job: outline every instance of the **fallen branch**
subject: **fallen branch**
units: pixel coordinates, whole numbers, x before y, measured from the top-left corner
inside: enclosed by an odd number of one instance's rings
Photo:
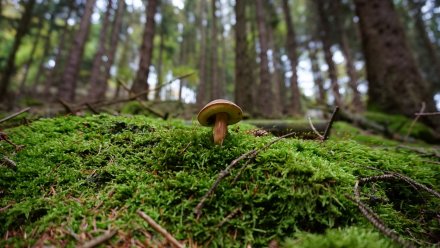
[[[1,118],[0,123],[4,122],[13,118],[21,114],[30,110],[32,108],[28,107],[26,108],[21,110],[2,119]]]
[[[0,161],[0,165],[1,164],[7,165],[5,166],[15,171],[17,170],[17,168],[16,163],[12,160],[8,158],[5,156],[4,155]]]
[[[327,140],[330,134],[331,129],[334,121],[335,121],[335,118],[339,110],[339,108],[337,105],[333,111],[332,115],[325,130],[322,140],[323,141]]]
[[[416,116],[429,116],[440,115],[440,112],[430,112],[426,113],[415,113]]]
[[[174,81],[183,79],[190,76],[194,74],[194,72],[190,72],[190,73],[185,74],[174,78],[167,82],[163,84],[158,86],[158,87],[151,89],[151,91],[154,91],[152,92],[159,90],[165,86],[174,82]]]
[[[218,186],[221,181],[222,180],[230,174],[230,170],[236,166],[237,166],[238,162],[239,162],[244,159],[248,159],[256,157],[258,153],[266,149],[275,143],[287,137],[292,136],[296,134],[296,132],[292,132],[292,133],[287,134],[277,138],[260,148],[249,151],[235,159],[223,170],[219,173],[217,179],[208,191],[201,199],[199,203],[197,205],[194,210],[195,215],[196,213],[196,218],[199,219],[201,215],[201,209],[202,209],[205,202],[208,198],[215,190]]]
[[[108,231],[102,235],[95,238],[87,242],[80,246],[78,247],[85,248],[90,248],[95,247],[99,245],[104,243],[112,238],[117,232],[117,230],[110,230]]]
[[[137,210],[137,214],[147,222],[152,228],[158,232],[168,241],[174,246],[180,248],[186,247],[184,245],[179,242],[169,233],[162,227],[157,223],[149,216],[143,212],[139,210]]]
[[[76,115],[76,112],[79,110],[74,110],[68,103],[63,100],[59,98],[59,99],[56,100],[65,108],[66,112],[70,113],[74,115]]]

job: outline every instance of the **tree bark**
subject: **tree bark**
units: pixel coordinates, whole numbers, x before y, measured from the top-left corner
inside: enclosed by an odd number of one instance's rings
[[[351,102],[352,108],[355,112],[363,112],[364,108],[361,98],[361,95],[358,89],[358,83],[359,77],[354,64],[351,48],[350,48],[345,28],[341,21],[340,16],[342,16],[341,11],[341,0],[337,0],[333,2],[334,4],[334,13],[336,29],[339,34],[339,40],[342,52],[344,56],[347,74],[349,78],[348,84],[351,90],[353,95]]]
[[[87,0],[84,12],[80,22],[80,26],[78,30],[75,34],[74,42],[69,52],[69,54],[62,80],[59,85],[58,92],[58,97],[63,100],[72,102],[75,100],[76,92],[76,86],[79,72],[80,68],[80,64],[83,56],[85,44],[89,33],[91,16],[93,13],[93,8],[95,4],[96,0]]]
[[[99,84],[102,83],[99,79],[103,75],[106,61],[103,60],[104,56],[106,56],[109,50],[108,47],[108,31],[110,23],[110,17],[112,10],[113,0],[108,0],[107,3],[106,11],[104,15],[102,20],[102,24],[99,36],[98,44],[98,48],[94,56],[91,74],[89,81],[90,85],[88,99],[93,101],[97,100],[101,100],[104,94],[102,94],[102,86]]]
[[[265,16],[264,5],[263,0],[255,0],[256,12],[256,20],[258,27],[258,32],[260,48],[260,83],[258,88],[257,95],[256,104],[258,108],[258,114],[264,117],[269,118],[273,116],[273,94],[271,74],[270,73],[268,63],[268,58],[267,54],[268,48],[267,34]]]
[[[426,102],[426,112],[435,111],[435,107],[432,93],[429,88],[428,84],[423,80],[414,58],[410,50],[404,30],[394,6],[392,0],[355,0],[356,12],[360,19],[359,25],[361,30],[363,45],[363,49],[366,61],[367,77],[369,83],[368,98],[368,104],[369,108],[376,109],[392,114],[401,114],[411,117],[418,111],[422,102]],[[426,123],[438,127],[439,121],[434,118],[422,118]]]
[[[201,34],[199,58],[199,85],[197,91],[196,102],[199,107],[203,107],[207,103],[207,99],[206,95],[207,91],[207,84],[206,79],[207,81],[206,70],[206,31],[207,29],[204,24],[205,19],[206,7],[206,0],[200,0],[200,12],[199,29]]]
[[[246,12],[247,0],[243,0],[239,1],[236,1],[235,8],[236,23],[235,24],[235,87],[234,94],[235,103],[241,107],[246,113],[253,113],[254,111],[253,87],[255,86],[252,66],[250,66],[252,63],[248,45],[246,23],[247,23]]]
[[[331,51],[332,41],[331,43],[330,31],[331,27],[328,19],[326,18],[327,16],[326,10],[324,8],[327,1],[321,0],[315,0],[318,12],[319,18],[320,34],[320,38],[322,42],[325,60],[328,66],[328,74],[331,84],[331,89],[334,99],[334,103],[338,106],[342,107],[343,105],[342,99],[339,91],[339,87],[337,75],[337,71],[335,63],[333,60],[333,55]]]
[[[326,92],[324,88],[324,82],[317,55],[317,52],[316,41],[313,41],[309,42],[308,50],[309,58],[311,62],[311,67],[314,81],[315,85],[318,89],[317,103],[321,106],[326,106],[327,102],[327,96]]]
[[[148,0],[147,13],[147,19],[145,25],[142,44],[139,53],[141,55],[139,64],[139,68],[132,86],[131,91],[135,93],[139,93],[143,91],[148,91],[149,89],[148,79],[149,73],[149,68],[151,64],[153,52],[153,42],[155,31],[155,19],[154,17],[156,13],[158,2],[158,0]],[[148,99],[148,94],[146,94],[144,99]]]
[[[159,89],[154,92],[154,99],[156,100],[160,100],[160,94],[161,90],[160,89],[163,82],[163,71],[162,73],[163,67],[162,65],[163,61],[164,39],[164,27],[163,20],[160,22],[162,22],[160,26],[161,27],[160,34],[160,38],[159,53],[157,65],[157,83],[156,88],[158,88]]]
[[[220,85],[218,77],[218,43],[217,22],[217,18],[216,13],[217,9],[216,4],[216,0],[211,0],[212,15],[211,38],[211,46],[210,50],[211,58],[211,85],[212,83],[211,92],[211,100],[222,98],[221,86]]]
[[[16,69],[15,66],[15,60],[17,52],[21,44],[23,37],[28,33],[32,16],[32,12],[34,8],[36,1],[34,0],[28,0],[24,7],[25,9],[18,26],[14,41],[5,66],[2,73],[2,77],[0,83],[0,97],[1,101],[7,101],[8,90],[10,84],[10,80]]]
[[[291,101],[288,113],[295,116],[302,114],[301,99],[301,94],[298,85],[298,81],[297,70],[298,60],[296,39],[296,35],[290,11],[288,0],[283,0],[282,2],[283,6],[283,10],[287,31],[286,44],[286,48],[288,52],[288,56],[291,65],[292,75],[290,79]]]

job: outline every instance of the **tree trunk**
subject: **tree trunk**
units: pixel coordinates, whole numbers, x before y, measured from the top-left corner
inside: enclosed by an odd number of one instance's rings
[[[311,67],[314,81],[315,85],[318,89],[317,103],[321,106],[326,106],[327,104],[327,96],[326,92],[324,88],[324,82],[317,55],[317,48],[316,41],[313,41],[309,42],[308,50],[309,58],[311,62]]]
[[[77,32],[76,31],[74,42],[69,52],[69,54],[62,80],[59,85],[58,92],[58,97],[63,100],[67,101],[74,102],[76,93],[76,86],[79,72],[80,68],[80,64],[83,56],[85,44],[89,33],[91,16],[93,13],[93,8],[95,4],[96,0],[87,0],[85,8],[84,13],[81,19],[80,26]]]
[[[274,107],[273,100],[272,81],[271,76],[269,69],[268,62],[268,58],[267,54],[268,48],[267,34],[265,16],[264,5],[263,0],[255,0],[256,10],[256,20],[258,27],[258,31],[260,50],[260,82],[257,95],[256,104],[258,108],[258,113],[263,117],[269,118],[273,116],[273,111]]]
[[[199,29],[201,34],[199,58],[199,84],[196,98],[196,102],[199,107],[203,107],[206,103],[207,99],[206,95],[207,91],[206,63],[206,31],[207,29],[204,24],[205,19],[206,7],[206,0],[200,0],[200,12]]]
[[[25,65],[24,66],[24,71],[22,79],[20,83],[20,88],[19,86],[20,91],[20,95],[25,94],[26,88],[26,82],[28,78],[29,74],[30,68],[32,65],[35,58],[35,53],[38,46],[39,41],[41,37],[41,33],[42,29],[41,20],[39,20],[38,30],[36,35],[34,38],[28,60],[27,60]]]
[[[369,83],[368,98],[368,107],[376,109],[392,114],[402,114],[412,118],[419,110],[422,102],[426,102],[426,112],[435,111],[435,107],[432,93],[418,70],[417,65],[408,45],[402,24],[400,22],[398,14],[394,7],[392,0],[355,0],[356,12],[360,19],[359,23],[362,35],[363,49],[366,61],[367,77]],[[438,119],[432,118],[420,118],[432,126],[438,126]]]
[[[139,64],[139,68],[132,86],[131,91],[135,93],[139,93],[143,91],[149,91],[148,79],[149,73],[149,68],[151,64],[153,52],[153,42],[155,30],[155,16],[158,3],[158,0],[148,0],[147,13],[147,19],[145,25],[142,44],[139,53],[141,55]],[[145,94],[143,98],[148,100],[148,94]]]
[[[23,37],[28,33],[32,16],[32,12],[36,1],[34,0],[28,0],[24,7],[25,9],[16,32],[15,38],[4,69],[2,73],[2,77],[0,83],[0,97],[1,101],[7,101],[8,97],[7,96],[11,77],[15,72],[16,68],[15,67],[15,60],[17,52],[21,44]]]
[[[333,56],[331,49],[332,44],[330,34],[331,25],[328,20],[326,11],[324,8],[326,1],[322,0],[315,0],[318,12],[319,17],[320,37],[321,41],[322,41],[325,60],[328,66],[328,76],[331,83],[331,87],[334,98],[334,103],[338,106],[343,107],[342,103],[343,104],[339,90],[339,86],[338,82],[336,65],[332,58]]]
[[[157,65],[157,83],[156,87],[157,89],[154,93],[154,99],[158,101],[159,99],[160,101],[160,92],[161,92],[160,88],[163,82],[163,72],[162,74],[163,66],[162,67],[163,60],[164,40],[164,27],[163,20],[161,20],[162,24],[161,22],[160,38],[159,53]]]
[[[255,87],[251,58],[248,45],[246,23],[247,23],[246,12],[246,8],[248,1],[244,0],[236,1],[235,8],[236,23],[235,24],[235,91],[234,89],[235,97],[235,103],[241,107],[246,113],[253,113],[254,111],[253,87]]]
[[[66,36],[69,40],[68,32],[69,34],[68,21],[72,15],[72,11],[73,7],[71,6],[70,6],[66,17],[64,20],[64,27],[61,31],[60,29],[61,34],[59,40],[58,46],[56,50],[55,58],[54,59],[55,63],[55,67],[50,70],[47,77],[46,78],[44,86],[44,96],[48,97],[48,98],[52,97],[50,92],[51,88],[54,84],[54,80],[56,83],[59,76],[59,72],[63,70],[64,68],[64,63],[62,63],[62,60],[66,44]]]
[[[211,46],[210,50],[211,58],[211,81],[212,85],[211,90],[211,100],[217,99],[222,97],[220,85],[218,77],[218,45],[217,22],[217,18],[216,13],[217,9],[216,4],[216,0],[211,0],[212,15],[211,38]]]
[[[346,70],[349,78],[348,85],[352,91],[353,97],[351,102],[352,108],[355,112],[363,112],[364,108],[361,98],[361,95],[358,89],[358,81],[359,77],[353,62],[352,52],[350,48],[344,26],[340,19],[341,13],[341,0],[337,0],[333,2],[334,4],[334,13],[336,29],[339,34],[339,40],[342,52],[345,58]]]
[[[107,6],[106,11],[103,17],[102,22],[98,43],[98,48],[94,56],[91,74],[89,81],[90,85],[88,99],[92,101],[101,100],[103,95],[101,91],[102,91],[101,83],[99,79],[104,74],[104,68],[106,61],[103,61],[104,56],[107,55],[108,49],[107,40],[108,42],[108,32],[110,21],[110,17],[112,10],[113,0],[107,0]]]
[[[288,113],[291,115],[302,115],[301,98],[301,94],[298,85],[298,81],[297,70],[298,60],[296,39],[296,35],[292,19],[290,12],[290,8],[287,0],[283,0],[283,9],[287,31],[286,46],[288,52],[288,56],[291,65],[292,75],[290,79],[291,95],[291,100],[290,107]]]

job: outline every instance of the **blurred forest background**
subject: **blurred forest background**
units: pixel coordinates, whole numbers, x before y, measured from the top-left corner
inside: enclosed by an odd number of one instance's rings
[[[308,110],[337,105],[353,113],[360,113],[366,109],[411,117],[424,106],[424,112],[436,112],[440,102],[440,0],[170,0],[75,0],[0,0],[0,88],[1,112],[25,105],[76,104],[96,104],[130,97],[151,102],[174,101],[201,107],[212,99],[223,98],[235,101],[250,116],[268,118],[304,116]],[[430,125],[438,127],[438,119],[428,117],[422,119]]]

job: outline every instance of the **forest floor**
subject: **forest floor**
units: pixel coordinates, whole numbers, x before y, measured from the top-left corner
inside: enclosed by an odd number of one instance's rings
[[[238,124],[229,127],[229,133],[222,146],[213,146],[211,129],[179,120],[165,120],[137,115],[93,115],[44,118],[26,124],[4,129],[2,138],[11,142],[0,141],[0,153],[3,164],[0,168],[0,247],[49,246],[73,246],[92,247],[102,244],[114,247],[140,246],[239,247],[364,247],[434,246],[440,244],[440,158],[438,147],[420,142],[406,144],[378,136],[343,122],[335,122],[329,139],[325,141],[302,139],[298,137],[281,138],[270,135],[256,135],[256,127],[248,124]],[[404,135],[405,129],[392,121],[400,118],[385,117],[391,120],[390,128],[398,128]],[[384,115],[370,114],[373,119],[380,120]]]

